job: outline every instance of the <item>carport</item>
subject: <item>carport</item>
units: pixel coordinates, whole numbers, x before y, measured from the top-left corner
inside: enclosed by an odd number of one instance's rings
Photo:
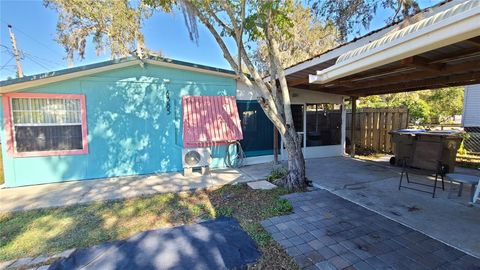
[[[355,126],[356,99],[371,95],[395,93],[476,84],[480,83],[480,0],[468,1],[445,1],[414,16],[409,22],[403,21],[378,30],[286,69],[287,80],[290,87],[295,88],[341,95],[350,100],[352,105],[351,127]],[[380,162],[371,162],[342,158],[327,159],[307,160],[307,176],[315,184],[349,200],[380,213],[398,222],[405,224],[444,242],[466,251],[475,256],[480,256],[478,241],[470,240],[477,231],[479,206],[469,207],[465,198],[448,198],[445,191],[436,200],[421,193],[409,192],[398,192],[399,169]],[[457,230],[452,231],[451,223],[454,219]],[[432,180],[425,177],[415,176],[421,181]],[[355,141],[354,127],[349,140]],[[354,144],[350,155],[355,156]]]
[[[358,97],[373,95],[442,88],[443,87],[468,85],[480,83],[480,1],[476,0],[468,1],[450,1],[444,2],[411,18],[415,23],[405,21],[386,27],[299,64],[286,69],[287,79],[290,87],[343,95],[349,97],[352,102],[352,111],[351,126],[355,126],[356,101]],[[350,154],[355,155],[354,144]],[[351,140],[356,137],[352,129]]]

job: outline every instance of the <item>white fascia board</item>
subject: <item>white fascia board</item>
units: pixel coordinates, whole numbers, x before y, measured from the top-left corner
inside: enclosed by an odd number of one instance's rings
[[[320,76],[309,74],[309,83],[311,84],[316,83],[321,80]]]
[[[475,37],[480,35],[480,7],[476,8],[446,19],[436,24],[431,25],[404,37],[397,39],[385,46],[381,46],[373,49],[367,53],[364,53],[321,71],[317,71],[317,75],[312,75],[308,78],[310,83],[322,84],[370,69],[394,62],[412,56],[436,49]]]
[[[159,66],[177,69],[195,72],[202,73],[219,76],[223,77],[234,78],[238,78],[238,75],[234,74],[229,74],[222,72],[200,68],[199,68],[171,63],[167,62],[148,59],[143,62],[154,65]]]
[[[285,74],[288,75],[297,72],[301,71],[308,68],[328,61],[334,59],[347,52],[351,50],[362,46],[385,35],[387,33],[394,27],[398,25],[394,25],[375,33],[359,39],[355,41],[339,47],[317,57],[292,67],[285,70]]]
[[[347,52],[351,50],[362,46],[366,44],[383,36],[397,26],[397,24],[394,25],[382,30],[364,37],[360,37],[359,39],[355,41],[339,47],[335,48],[328,52],[320,55],[312,59],[306,61],[302,63],[285,69],[285,74],[286,76],[303,70],[311,67],[328,61],[334,59]],[[269,81],[271,76],[267,76],[269,77],[264,78],[264,81]]]
[[[121,68],[136,65],[138,65],[142,62],[138,60],[133,60],[124,62],[96,68],[89,69],[87,70],[74,72],[56,76],[48,77],[43,78],[29,81],[22,82],[0,87],[0,94],[7,93],[15,91],[32,87],[42,86],[43,85],[62,81],[81,77]]]
[[[68,80],[90,75],[97,74],[103,72],[110,71],[126,67],[142,64],[142,60],[132,60],[124,62],[117,63],[101,67],[84,70],[65,74],[56,76],[42,78],[34,80],[22,82],[0,87],[0,94],[7,93],[24,89],[41,86],[47,84]],[[229,74],[212,70],[210,70],[171,63],[160,61],[147,59],[143,61],[145,63],[153,65],[190,71],[209,74],[219,76],[231,78],[237,78],[238,76],[234,74]]]

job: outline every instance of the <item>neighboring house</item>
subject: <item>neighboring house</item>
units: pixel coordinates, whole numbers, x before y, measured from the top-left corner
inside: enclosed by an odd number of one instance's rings
[[[462,125],[466,131],[469,135],[465,141],[465,146],[468,151],[480,152],[480,84],[465,86],[464,103],[463,115],[462,120]]]
[[[468,128],[480,128],[480,84],[476,84],[478,85],[473,85],[465,86],[464,103],[462,122],[463,127]]]
[[[12,187],[57,182],[178,171],[182,171],[182,150],[185,145],[192,147],[209,147],[212,157],[210,167],[215,168],[225,167],[226,141],[235,138],[240,139],[242,134],[234,129],[241,126],[243,133],[242,143],[247,156],[247,163],[265,162],[273,160],[273,126],[266,117],[251,90],[236,81],[235,74],[231,71],[162,58],[150,57],[143,61],[133,58],[127,58],[0,82],[0,92],[2,96],[2,107],[0,117],[3,121],[1,137],[5,182],[7,187]],[[343,155],[344,127],[342,117],[342,96],[302,90],[292,90],[297,129],[306,137],[306,157]],[[198,106],[186,113],[196,121],[191,130],[184,131],[182,98],[187,96],[203,96]],[[223,127],[212,127],[208,122],[218,115],[222,116],[221,108],[227,108],[228,114],[237,113],[235,105],[239,108],[241,125],[226,123],[228,131]],[[206,102],[215,102],[216,106],[211,106]],[[328,132],[321,135],[320,129]]]

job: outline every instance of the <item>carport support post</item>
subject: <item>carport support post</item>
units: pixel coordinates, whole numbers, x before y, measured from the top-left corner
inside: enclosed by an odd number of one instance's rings
[[[357,104],[356,106],[357,97],[353,96],[350,97],[350,98],[352,106],[351,112],[350,135],[350,145],[351,149],[350,153],[351,157],[355,157],[355,140],[356,120],[356,116]]]

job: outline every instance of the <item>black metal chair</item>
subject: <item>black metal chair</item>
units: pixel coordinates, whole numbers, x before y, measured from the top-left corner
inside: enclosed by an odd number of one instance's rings
[[[404,158],[401,162],[402,162],[402,170],[398,188],[399,192],[402,188],[404,188],[421,192],[432,194],[432,198],[435,198],[436,190],[437,189],[438,177],[441,176],[442,190],[445,190],[445,183],[444,179],[446,171],[449,169],[439,161],[438,162],[437,170],[435,172],[435,179],[433,185],[410,180],[408,169],[409,169],[407,165],[408,158]],[[409,186],[403,185],[403,179],[404,175],[406,176],[407,184],[411,184],[429,187],[432,187],[433,189],[430,193],[430,191],[420,189]],[[421,170],[422,174],[424,175],[425,170]]]
[[[437,188],[439,175],[441,178],[442,186],[442,190],[445,190],[445,183],[444,178],[449,169],[447,165],[442,164],[441,160],[443,151],[443,145],[436,142],[417,142],[414,150],[412,163],[409,157],[402,157],[401,160],[402,170],[398,187],[398,191],[402,188],[418,191],[430,194],[432,194],[432,198],[435,198]],[[415,170],[415,174],[426,175],[435,175],[435,179],[433,185],[411,180],[409,176],[409,170]],[[432,191],[412,187],[412,185],[431,187]],[[406,178],[408,186],[403,184],[404,174]]]

